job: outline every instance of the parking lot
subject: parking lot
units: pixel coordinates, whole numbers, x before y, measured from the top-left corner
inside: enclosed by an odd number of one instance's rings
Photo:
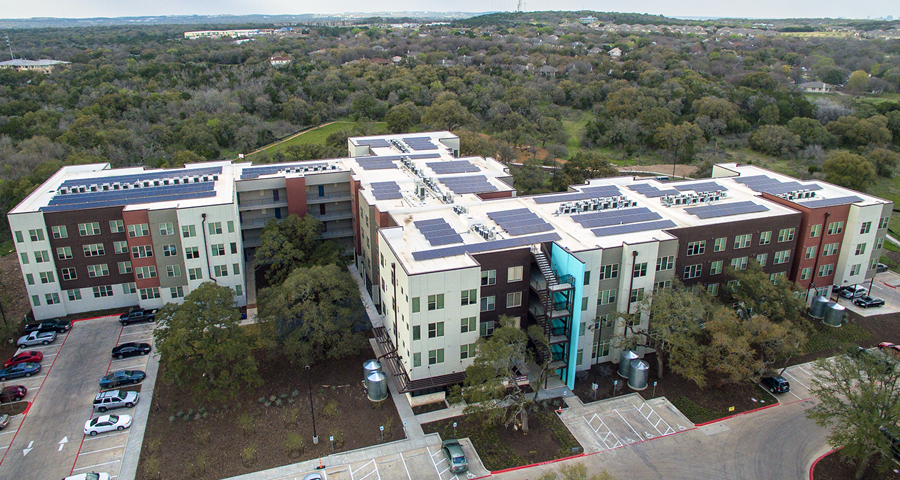
[[[131,430],[102,433],[94,437],[83,435],[84,422],[101,414],[93,411],[92,400],[100,390],[98,380],[108,372],[125,369],[145,370],[149,356],[113,359],[109,353],[115,345],[128,342],[141,342],[152,343],[152,329],[156,324],[141,323],[122,327],[116,315],[75,322],[71,330],[52,344],[44,347],[28,347],[27,350],[38,350],[44,352],[43,369],[39,375],[31,378],[11,380],[6,384],[22,384],[29,390],[25,400],[32,402],[25,414],[16,416],[0,437],[0,446],[4,455],[0,465],[0,478],[62,478],[69,475],[95,471],[109,473],[112,479],[118,477],[127,440]],[[107,414],[134,415],[133,409],[110,410]],[[125,388],[138,390],[141,386]]]
[[[816,376],[816,369],[813,361],[804,364],[796,365],[787,368],[781,375],[790,383],[790,391],[782,394],[774,394],[778,399],[780,403],[788,404],[803,400],[809,399],[813,396],[810,392],[813,380]]]

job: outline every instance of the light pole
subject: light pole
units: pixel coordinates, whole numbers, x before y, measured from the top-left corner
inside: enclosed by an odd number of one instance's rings
[[[673,166],[673,170],[672,181],[676,180],[675,179],[676,173],[677,158],[678,143],[674,143],[674,153]]]
[[[308,383],[308,388],[310,404],[310,408],[312,424],[313,432],[313,444],[318,444],[318,438],[316,432],[314,413],[313,402],[313,398],[311,388],[311,377],[310,366],[306,364],[305,369],[307,371]]]

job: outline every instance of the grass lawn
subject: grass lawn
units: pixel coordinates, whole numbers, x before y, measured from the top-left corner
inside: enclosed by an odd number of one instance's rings
[[[580,118],[574,120],[568,119],[564,119],[562,123],[568,135],[566,145],[571,155],[581,149],[580,139],[582,138],[586,126],[593,116],[590,112],[583,112]]]
[[[300,134],[282,142],[276,142],[267,146],[262,148],[259,152],[249,155],[245,158],[252,160],[255,155],[264,152],[271,156],[275,153],[281,151],[291,145],[314,144],[324,144],[327,137],[331,134],[339,131],[352,129],[357,123],[350,121],[336,121],[329,124],[307,130]],[[376,126],[377,134],[385,134],[386,122],[379,122],[375,124]]]

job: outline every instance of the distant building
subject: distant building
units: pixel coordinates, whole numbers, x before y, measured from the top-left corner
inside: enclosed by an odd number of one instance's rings
[[[276,56],[274,57],[270,57],[270,64],[275,67],[280,67],[289,65],[291,63],[291,59],[287,57]]]
[[[597,20],[598,19],[592,16],[589,16],[585,17],[579,18],[579,21],[583,24],[591,24],[596,22]]]
[[[240,37],[249,37],[261,35],[269,35],[274,34],[274,29],[235,29],[233,30],[219,30],[197,31],[189,31],[184,33],[184,38],[188,39],[207,38],[212,38],[231,37],[235,38]]]
[[[620,58],[623,52],[622,51],[619,47],[613,47],[608,53],[612,58],[616,59]]]
[[[12,68],[19,71],[38,71],[49,75],[55,66],[68,64],[71,62],[47,59],[32,60],[16,59],[0,62],[0,68]]]
[[[829,84],[819,81],[812,82],[808,82],[804,83],[798,85],[798,87],[805,92],[810,93],[833,93],[835,89],[834,85]]]

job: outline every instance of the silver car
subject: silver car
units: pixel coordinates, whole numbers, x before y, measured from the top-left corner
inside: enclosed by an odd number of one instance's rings
[[[46,332],[39,332],[35,331],[19,338],[17,344],[20,349],[28,346],[41,345],[47,345],[56,340],[58,334],[54,331]]]

